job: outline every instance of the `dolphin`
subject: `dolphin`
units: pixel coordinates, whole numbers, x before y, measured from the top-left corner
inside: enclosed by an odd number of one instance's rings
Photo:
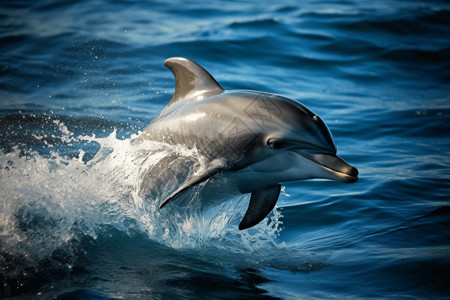
[[[306,179],[321,178],[335,180],[346,183],[356,182],[358,178],[358,170],[336,155],[337,151],[330,132],[320,117],[298,102],[275,94],[250,90],[235,90],[225,91],[205,69],[193,61],[182,57],[171,57],[163,63],[171,70],[175,78],[175,89],[172,98],[168,104],[144,130],[136,140],[150,140],[175,145],[182,145],[189,149],[196,149],[206,160],[206,167],[190,176],[160,203],[161,209],[188,190],[216,176],[223,175],[242,193],[251,193],[248,209],[239,225],[240,230],[247,229],[261,222],[273,209],[278,199],[282,183]],[[187,176],[182,166],[174,164],[177,168],[172,168],[172,176]]]

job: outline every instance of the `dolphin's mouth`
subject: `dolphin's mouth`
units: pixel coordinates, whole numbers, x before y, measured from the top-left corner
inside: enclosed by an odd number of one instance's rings
[[[313,162],[329,172],[333,179],[346,183],[353,183],[357,181],[359,172],[356,168],[348,164],[344,160],[337,156],[333,154],[310,153],[307,151],[294,150],[294,152],[303,157]]]

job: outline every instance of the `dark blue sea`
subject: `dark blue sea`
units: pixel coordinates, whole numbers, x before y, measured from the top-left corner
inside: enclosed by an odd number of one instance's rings
[[[433,299],[450,299],[450,3],[446,1],[317,0],[299,1],[130,1],[126,0],[26,1],[1,1],[0,10],[0,298],[19,299]],[[137,194],[143,162],[130,143],[170,101],[175,86],[172,74],[162,63],[171,56],[189,57],[207,69],[226,90],[249,89],[279,94],[297,100],[319,115],[331,129],[339,155],[360,171],[360,180],[352,185],[320,179],[284,183],[278,204],[267,220],[250,229],[239,232],[237,225],[247,207],[249,195],[233,197],[204,211],[174,204],[163,210]],[[144,161],[155,161],[167,154],[158,151]]]

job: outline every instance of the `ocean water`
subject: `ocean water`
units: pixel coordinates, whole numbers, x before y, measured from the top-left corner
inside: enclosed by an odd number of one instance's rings
[[[450,299],[450,3],[443,1],[312,0],[306,1],[163,1],[61,0],[57,1],[2,1],[0,5],[0,258],[0,298],[23,299],[306,299],[355,298]],[[162,63],[171,56],[186,56],[204,66],[225,89],[254,89],[278,94],[297,100],[322,117],[333,134],[339,155],[360,170],[360,181],[350,185],[324,180],[301,181],[285,184],[276,208],[263,223],[242,232],[236,228],[247,206],[249,195],[237,196],[201,210],[198,200],[207,200],[199,189],[188,195],[193,202],[157,209],[157,204],[142,198],[138,192],[145,171],[175,150],[193,158],[197,153],[153,144],[133,148],[131,142],[167,104],[174,90],[173,74]]]

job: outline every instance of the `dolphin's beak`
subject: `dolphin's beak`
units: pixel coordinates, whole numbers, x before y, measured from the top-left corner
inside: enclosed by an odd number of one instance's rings
[[[345,183],[353,183],[357,181],[359,172],[356,168],[352,166],[347,163],[342,159],[336,155],[332,154],[326,154],[310,153],[303,151],[294,151],[298,154],[313,162],[318,165],[325,170],[326,170],[329,176],[327,178],[335,180]]]

